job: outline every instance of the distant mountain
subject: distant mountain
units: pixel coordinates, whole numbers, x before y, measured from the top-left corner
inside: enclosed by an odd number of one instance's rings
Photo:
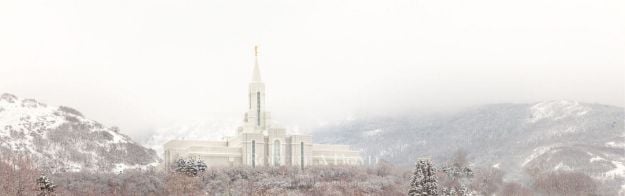
[[[411,165],[419,157],[430,157],[436,161],[442,161],[459,149],[467,151],[475,166],[497,167],[507,172],[507,178],[522,179],[527,172],[562,170],[571,170],[583,172],[606,183],[612,183],[625,189],[625,145],[624,108],[604,105],[580,103],[573,101],[548,101],[532,104],[499,104],[482,106],[451,115],[435,116],[426,116],[404,115],[400,117],[371,118],[350,121],[322,127],[313,132],[315,142],[348,144],[362,150],[367,162],[369,156],[405,165]]]
[[[50,106],[32,99],[22,99],[7,93],[0,95],[0,148],[1,156],[19,152],[29,154],[41,168],[56,172],[61,171],[80,171],[80,170],[117,172],[129,168],[144,168],[157,165],[160,160],[154,150],[143,147],[129,138],[114,127],[107,127],[95,121],[87,119],[78,111],[69,107],[61,106]]]

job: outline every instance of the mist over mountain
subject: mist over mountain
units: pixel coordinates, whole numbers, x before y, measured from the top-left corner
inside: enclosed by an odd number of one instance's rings
[[[410,166],[419,157],[431,157],[435,162],[443,163],[457,150],[467,151],[473,167],[493,167],[505,171],[507,180],[522,181],[535,174],[553,171],[577,171],[587,174],[609,188],[625,190],[625,131],[624,127],[625,113],[622,107],[563,100],[525,104],[495,104],[481,106],[450,114],[422,115],[411,113],[400,115],[350,119],[320,127],[312,131],[315,143],[347,144],[361,150],[366,163],[384,160],[400,165]],[[146,148],[120,132],[117,127],[108,127],[85,117],[77,110],[64,106],[51,106],[33,99],[24,99],[7,93],[0,95],[0,151],[4,155],[18,152],[30,155],[40,167],[53,172],[66,171],[99,171],[118,172],[128,168],[145,168],[158,165],[162,144],[171,139],[218,139],[233,132],[238,124],[236,120],[224,122],[207,122],[203,121],[158,129],[143,144],[152,148]]]
[[[145,146],[155,150],[158,156],[163,156],[163,144],[171,140],[177,139],[194,140],[218,140],[222,139],[226,136],[232,136],[240,122],[240,119],[232,119],[221,121],[209,120],[197,120],[177,123],[173,125],[156,129],[151,134],[148,138],[140,142]]]
[[[28,154],[40,168],[52,172],[77,171],[118,172],[128,168],[145,168],[157,165],[160,160],[154,150],[142,146],[124,134],[116,127],[108,127],[96,121],[88,119],[75,109],[64,106],[51,106],[33,99],[23,99],[11,94],[4,93],[0,97],[0,151],[2,155]]]
[[[412,165],[418,157],[431,157],[434,161],[443,162],[459,149],[468,152],[472,163],[477,167],[494,167],[505,171],[508,179],[521,180],[534,173],[562,170],[583,172],[604,183],[625,189],[625,145],[624,110],[620,107],[596,104],[581,103],[574,101],[559,100],[542,102],[533,104],[499,104],[487,105],[466,110],[455,114],[434,116],[408,114],[394,117],[375,117],[343,122],[322,127],[313,132],[315,142],[348,144],[361,150],[366,161],[380,159],[403,165]]]

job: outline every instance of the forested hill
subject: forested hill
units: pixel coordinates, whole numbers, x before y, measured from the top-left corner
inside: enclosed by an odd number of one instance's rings
[[[361,149],[367,162],[369,156],[404,165],[412,165],[417,157],[431,157],[436,161],[441,162],[459,149],[468,152],[472,163],[476,166],[498,168],[506,172],[506,178],[522,179],[529,173],[563,170],[583,172],[596,179],[621,186],[625,175],[625,146],[624,111],[621,107],[565,101],[548,101],[532,104],[500,104],[481,106],[451,115],[441,116],[424,116],[406,115],[399,117],[384,117],[353,120],[323,127],[313,132],[315,142],[348,144],[357,149]]]
[[[25,154],[32,158],[39,168],[54,172],[61,171],[78,171],[82,170],[104,172],[117,172],[129,168],[144,168],[158,165],[159,159],[154,150],[143,147],[122,133],[118,128],[106,126],[93,120],[88,119],[78,111],[69,107],[61,106],[51,106],[33,99],[23,99],[7,93],[0,95],[0,149],[1,155],[12,155]]]

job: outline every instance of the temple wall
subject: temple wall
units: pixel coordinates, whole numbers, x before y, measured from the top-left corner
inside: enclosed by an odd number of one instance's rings
[[[350,146],[346,145],[317,144],[313,144],[312,149],[313,165],[359,165],[363,164],[363,161],[359,151],[350,150]]]

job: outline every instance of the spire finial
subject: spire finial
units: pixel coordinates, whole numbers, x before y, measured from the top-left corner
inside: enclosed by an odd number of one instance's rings
[[[255,45],[254,49],[255,55],[255,63],[253,72],[253,76],[252,81],[256,82],[260,82],[261,80],[259,67],[258,62],[258,45]]]

